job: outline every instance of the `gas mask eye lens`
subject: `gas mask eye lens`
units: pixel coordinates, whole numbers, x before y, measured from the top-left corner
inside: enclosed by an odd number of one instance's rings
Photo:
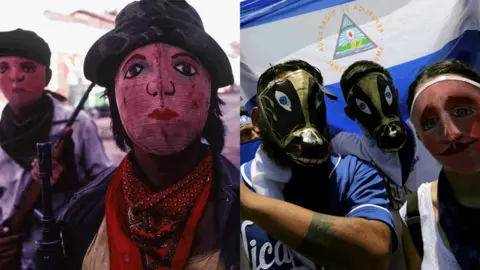
[[[277,91],[275,93],[275,97],[277,101],[278,104],[283,108],[288,111],[292,111],[291,106],[291,102],[287,95],[286,96],[283,92]]]
[[[371,112],[368,107],[366,103],[358,99],[356,99],[356,104],[359,109],[364,113],[367,114],[371,114]]]
[[[385,97],[388,104],[389,105],[391,105],[393,100],[393,96],[391,90],[389,86],[387,86],[385,90]]]

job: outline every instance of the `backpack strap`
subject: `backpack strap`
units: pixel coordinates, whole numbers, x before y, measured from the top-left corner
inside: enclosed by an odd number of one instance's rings
[[[413,242],[417,251],[421,258],[423,257],[423,242],[421,228],[421,224],[420,215],[418,207],[418,192],[414,192],[407,198],[407,205],[405,221]]]

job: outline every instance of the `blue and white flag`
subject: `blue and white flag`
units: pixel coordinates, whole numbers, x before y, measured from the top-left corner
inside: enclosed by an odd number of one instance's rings
[[[422,68],[441,60],[454,58],[467,62],[480,71],[480,0],[360,0],[356,1],[340,0],[246,0],[241,2],[241,47],[242,53],[241,84],[247,70],[249,79],[255,78],[252,74],[260,74],[271,65],[293,59],[301,59],[319,68],[324,78],[325,86],[340,98],[337,102],[327,99],[328,117],[329,124],[337,129],[360,133],[360,129],[342,112],[345,105],[340,89],[339,80],[344,70],[351,64],[359,60],[369,60],[377,62],[389,70],[400,93],[402,115],[407,118],[408,114],[405,102],[407,95],[408,87]],[[251,83],[242,88],[242,96],[247,108],[255,105],[256,87]]]

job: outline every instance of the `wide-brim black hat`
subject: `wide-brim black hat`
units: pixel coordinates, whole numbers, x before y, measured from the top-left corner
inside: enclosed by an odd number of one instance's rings
[[[111,86],[119,66],[125,57],[134,50],[151,43],[162,42],[184,49],[197,57],[209,72],[212,79],[212,86],[218,88],[233,84],[234,80],[230,63],[227,55],[212,37],[205,32],[201,18],[193,7],[183,0],[141,0],[130,3],[116,17],[114,29],[104,35],[95,42],[87,53],[84,63],[84,74],[87,79],[103,87]]]

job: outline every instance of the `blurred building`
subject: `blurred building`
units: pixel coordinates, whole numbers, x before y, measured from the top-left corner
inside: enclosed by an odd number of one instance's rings
[[[114,22],[115,16],[110,14],[98,14],[83,10],[76,11],[70,14],[63,14],[50,11],[44,11],[45,18],[45,22],[48,26],[43,29],[49,29],[43,33],[38,33],[42,36],[49,42],[52,52],[51,68],[53,73],[51,81],[47,88],[65,96],[68,100],[70,104],[75,106],[85,92],[90,82],[84,77],[83,68],[84,57],[93,43],[101,36],[114,27]],[[94,88],[86,105],[86,108],[95,108],[98,110],[104,110],[108,109],[108,104],[106,99],[102,97],[103,89],[99,87]]]
[[[96,13],[84,10],[78,10],[68,14],[45,10],[43,14],[39,14],[31,18],[31,23],[24,22],[21,27],[34,31],[46,40],[49,45],[52,52],[51,66],[52,72],[52,78],[47,88],[60,94],[66,97],[71,105],[75,106],[83,95],[90,83],[84,76],[83,69],[83,62],[86,54],[93,43],[100,37],[110,30],[114,28],[115,12],[105,13]],[[239,47],[239,41],[234,41],[226,42],[231,36],[220,35],[216,37],[229,56],[235,79],[235,85],[228,87],[234,89],[238,88],[239,80],[239,59],[238,55]],[[93,89],[85,106],[92,113],[101,113],[108,112],[108,100],[102,97],[104,89],[98,86]],[[0,93],[0,111],[7,102]],[[224,92],[229,92],[232,90],[228,89]]]

